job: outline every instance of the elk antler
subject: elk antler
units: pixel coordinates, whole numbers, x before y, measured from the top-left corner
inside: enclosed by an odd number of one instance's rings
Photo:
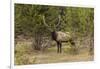
[[[60,25],[61,21],[61,16],[59,14],[58,19],[58,24],[54,27],[58,27]]]
[[[48,30],[51,31],[49,24],[48,26],[45,20],[45,16],[43,14],[43,22],[46,27],[48,27]]]

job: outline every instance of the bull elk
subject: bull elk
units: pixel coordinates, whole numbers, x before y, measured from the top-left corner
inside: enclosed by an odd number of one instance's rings
[[[54,40],[57,44],[57,52],[60,53],[62,52],[62,43],[65,42],[70,42],[71,44],[71,45],[75,46],[75,43],[72,38],[69,32],[67,32],[57,31],[56,29],[52,30],[51,30],[50,26],[46,23],[45,18],[45,16],[43,16],[43,23],[48,29],[51,33],[51,37],[53,41]],[[59,19],[57,25],[55,25],[55,29],[59,24],[60,26],[60,21],[61,17],[59,14],[58,19]]]

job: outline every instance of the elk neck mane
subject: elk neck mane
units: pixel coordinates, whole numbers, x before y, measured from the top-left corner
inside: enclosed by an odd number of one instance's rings
[[[52,40],[55,40],[56,42],[57,38],[57,31],[53,31],[51,32],[52,38]]]

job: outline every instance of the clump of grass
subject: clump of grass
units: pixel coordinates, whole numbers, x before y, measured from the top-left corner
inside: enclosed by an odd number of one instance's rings
[[[23,55],[19,57],[16,57],[15,60],[16,65],[22,65],[25,64],[23,65],[28,64],[34,64],[36,61],[36,57],[34,56],[30,56],[27,54]]]
[[[64,53],[72,55],[74,55],[78,54],[78,48],[70,46],[71,45],[65,46],[67,45],[63,46],[63,49]]]
[[[15,63],[16,65],[29,64],[34,64],[36,60],[36,57],[30,54],[34,54],[32,47],[24,43],[20,44],[17,44],[15,48]]]

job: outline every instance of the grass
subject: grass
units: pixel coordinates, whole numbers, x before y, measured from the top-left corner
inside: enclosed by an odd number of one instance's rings
[[[86,49],[81,51],[81,52],[77,54],[73,54],[74,52],[70,46],[65,44],[63,44],[62,53],[60,54],[57,53],[57,49],[56,46],[54,46],[45,50],[46,51],[39,51],[33,50],[31,42],[18,42],[18,43],[15,48],[15,54],[14,58],[15,56],[14,62],[15,60],[15,65],[21,65],[32,64],[36,64],[51,63],[63,62],[67,62],[82,61],[89,61],[93,60],[93,55],[89,55],[88,53],[89,53]]]

